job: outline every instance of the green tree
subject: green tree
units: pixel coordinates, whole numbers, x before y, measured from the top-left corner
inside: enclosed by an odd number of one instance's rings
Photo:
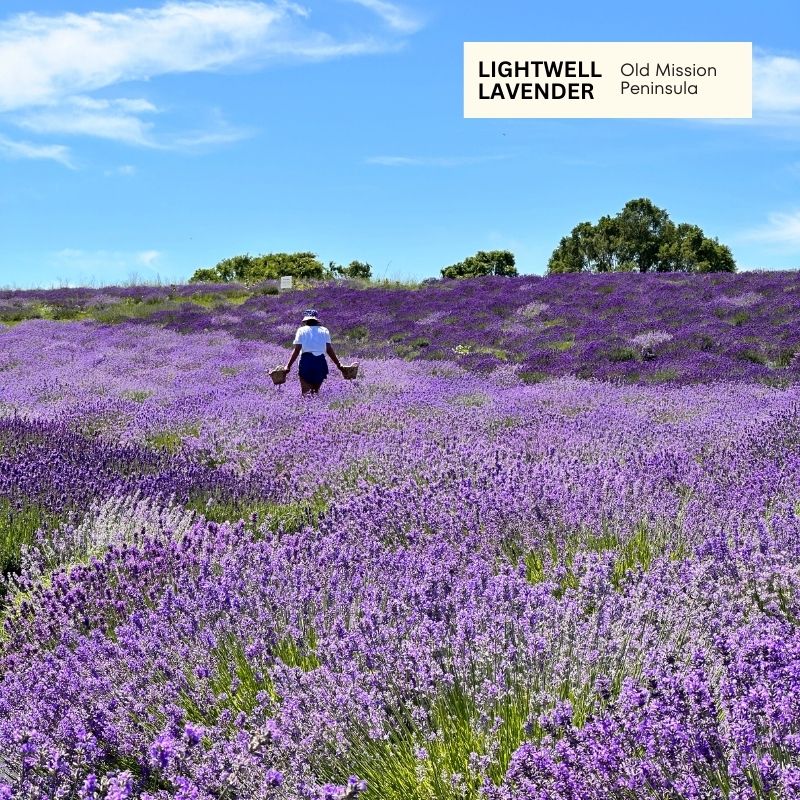
[[[620,271],[631,271],[634,263],[624,258],[628,253],[623,253],[620,244],[622,232],[617,216],[613,217],[607,215],[600,218],[596,226],[592,226],[584,235],[590,243],[588,247],[595,267],[589,271],[605,272]]]
[[[367,262],[361,262],[357,260],[352,260],[346,269],[346,273],[348,277],[361,279],[370,280],[372,276],[372,266]]]
[[[672,224],[666,211],[655,206],[649,199],[640,198],[627,202],[614,221],[616,240],[615,245],[617,264],[632,263],[639,272],[649,272],[657,266],[659,249],[663,240],[666,228]]]
[[[297,278],[312,279],[322,279],[324,275],[324,267],[315,254],[310,252],[299,252],[295,253],[273,253],[257,256],[239,255],[224,259],[214,267],[198,269],[190,278],[190,282],[238,282],[246,284],[252,284],[289,275]]]
[[[314,279],[322,279],[324,275],[324,266],[314,252],[299,252],[295,253],[273,253],[257,257],[265,265],[265,269],[268,273],[265,278],[277,278],[283,275],[290,275],[297,278]]]
[[[562,237],[558,246],[551,257],[548,267],[550,273],[559,273],[592,271],[592,266],[597,260],[595,227],[589,222],[583,222],[574,227],[569,237]]]
[[[341,265],[331,261],[328,268],[330,273],[335,277],[352,278],[370,280],[372,276],[372,266],[368,263],[354,260],[347,266]]]
[[[190,282],[195,283],[211,283],[220,282],[219,274],[215,268],[201,268],[196,270],[190,279]]]
[[[441,273],[444,278],[466,278],[487,275],[514,276],[518,274],[515,264],[515,258],[513,252],[506,250],[497,250],[493,251],[480,251],[462,261],[442,269]]]
[[[700,227],[686,223],[682,223],[669,230],[660,247],[658,257],[660,271],[704,272],[734,272],[736,268],[735,262],[729,248],[718,241],[705,236]]]
[[[716,239],[707,238],[698,226],[685,223],[675,225],[669,218],[668,213],[645,198],[628,201],[620,212],[613,217],[603,215],[595,225],[588,222],[579,223],[568,236],[561,239],[548,262],[548,272],[552,274],[568,272],[665,271],[690,271],[694,272],[735,271],[735,264],[730,250]]]
[[[240,255],[224,259],[217,264],[215,268],[220,280],[224,282],[230,282],[235,281],[243,283],[253,282],[255,269],[254,264],[255,259],[248,254],[244,255]]]

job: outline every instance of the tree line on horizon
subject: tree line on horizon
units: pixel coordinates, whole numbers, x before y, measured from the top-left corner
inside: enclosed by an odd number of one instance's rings
[[[372,276],[372,266],[368,263],[355,260],[346,266],[330,261],[326,267],[313,252],[297,252],[295,253],[272,253],[253,256],[246,254],[225,258],[213,267],[197,269],[190,279],[189,283],[199,283],[203,282],[222,283],[237,282],[247,284],[259,283],[268,280],[276,280],[283,276],[291,276],[299,279],[322,280],[329,278],[352,278],[370,280]]]
[[[595,224],[585,221],[576,225],[568,236],[562,237],[548,261],[547,274],[629,272],[735,272],[736,265],[730,249],[715,238],[707,237],[699,226],[688,223],[674,224],[667,211],[656,206],[647,197],[630,200],[615,216],[605,215]],[[331,261],[325,266],[313,252],[261,254],[257,256],[239,255],[224,259],[213,267],[197,269],[190,279],[190,283],[207,282],[220,283],[235,282],[250,284],[291,276],[298,279],[317,280],[344,278],[372,280],[372,266],[368,263],[355,260],[344,266]],[[508,250],[480,251],[440,270],[444,279],[459,279],[490,275],[510,277],[518,275],[514,254]]]

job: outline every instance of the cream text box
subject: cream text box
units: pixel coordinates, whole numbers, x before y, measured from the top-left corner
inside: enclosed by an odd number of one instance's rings
[[[752,114],[752,42],[465,42],[464,47],[464,116],[468,118],[750,118]]]

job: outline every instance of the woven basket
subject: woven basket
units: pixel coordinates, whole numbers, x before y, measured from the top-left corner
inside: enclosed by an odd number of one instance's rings
[[[356,378],[358,373],[358,363],[350,365],[342,365],[342,374],[345,379],[351,380]]]
[[[285,383],[288,372],[289,371],[282,367],[277,367],[269,371],[270,377],[275,385],[280,385]]]

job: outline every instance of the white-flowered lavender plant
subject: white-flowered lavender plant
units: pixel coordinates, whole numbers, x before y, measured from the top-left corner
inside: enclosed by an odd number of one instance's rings
[[[672,334],[662,331],[647,331],[631,338],[630,343],[641,350],[654,349],[660,345],[673,340]]]

